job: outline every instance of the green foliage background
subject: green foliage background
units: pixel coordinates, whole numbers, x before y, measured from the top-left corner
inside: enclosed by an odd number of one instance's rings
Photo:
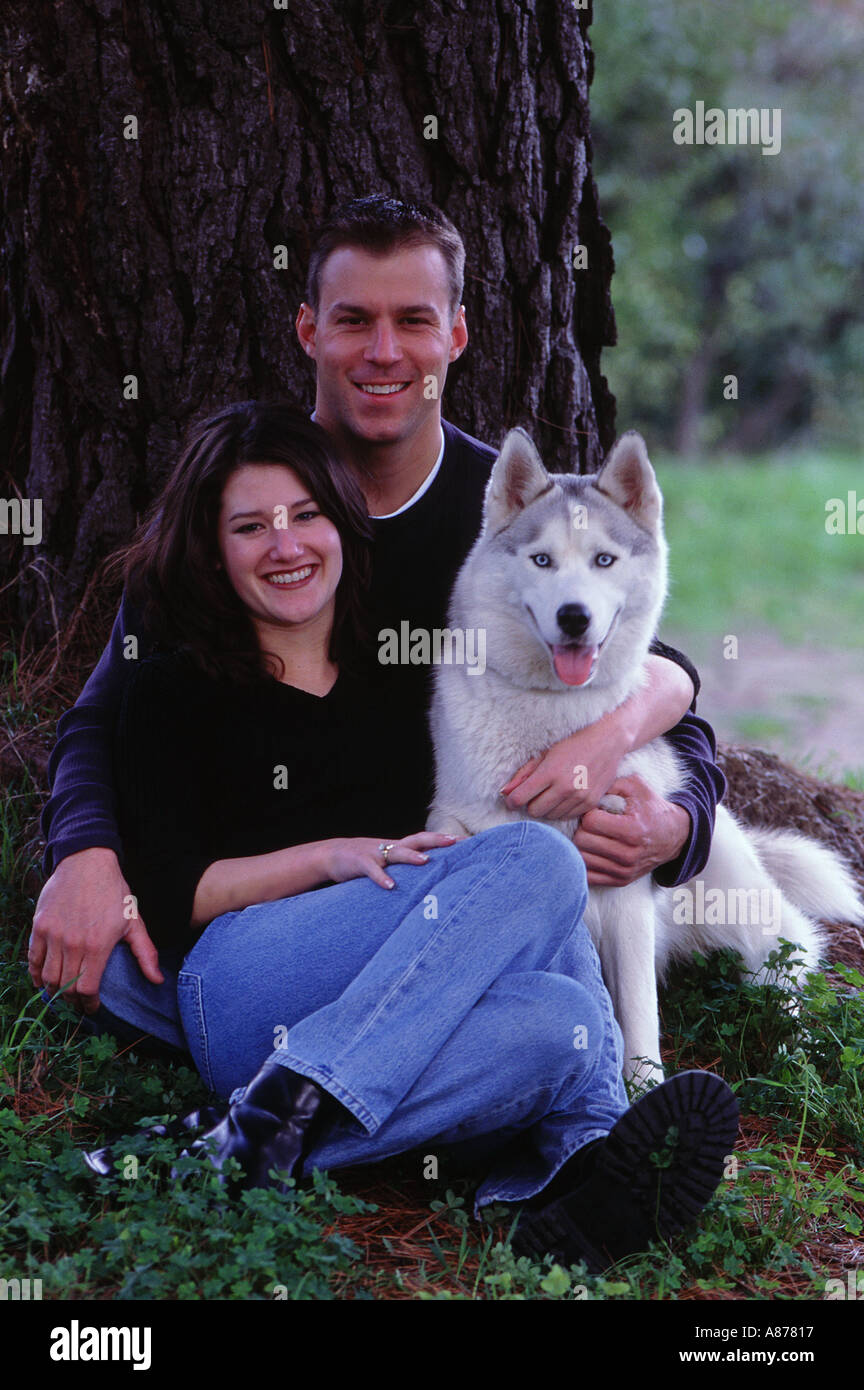
[[[864,6],[844,0],[711,0],[655,0],[649,5],[597,0],[591,34],[596,56],[592,122],[601,207],[612,234],[617,267],[612,286],[620,346],[604,354],[604,366],[618,400],[618,430],[635,426],[654,441],[684,452],[720,445],[743,452],[792,441],[818,447],[858,445],[864,423],[864,318],[864,148]],[[684,146],[673,143],[673,111],[701,101],[710,106],[782,109],[782,146],[778,155],[763,155],[759,146]],[[723,401],[723,377],[738,376],[739,401]]]

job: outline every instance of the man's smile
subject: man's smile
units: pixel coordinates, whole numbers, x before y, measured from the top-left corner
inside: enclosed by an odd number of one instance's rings
[[[411,381],[402,381],[387,383],[365,383],[356,381],[352,383],[364,394],[372,396],[390,396],[401,392],[411,385]]]

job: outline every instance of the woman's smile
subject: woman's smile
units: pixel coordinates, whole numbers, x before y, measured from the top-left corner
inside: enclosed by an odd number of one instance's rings
[[[302,587],[311,578],[320,567],[316,564],[308,564],[296,569],[275,571],[264,576],[267,582],[275,587],[290,588]]]

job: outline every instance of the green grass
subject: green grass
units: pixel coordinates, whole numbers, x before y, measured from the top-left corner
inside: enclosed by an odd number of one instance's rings
[[[656,467],[664,495],[667,538],[670,545],[671,592],[664,618],[664,629],[733,633],[769,626],[792,645],[864,646],[864,535],[830,535],[825,531],[826,500],[855,491],[864,498],[864,466],[852,457],[814,457],[805,454],[773,457],[753,463],[659,460]]]
[[[788,722],[770,715],[759,713],[752,714],[739,714],[733,717],[738,737],[747,741],[768,744],[777,738],[786,734],[789,727]]]
[[[663,996],[664,1019],[680,1066],[709,1061],[733,1083],[746,1113],[769,1119],[774,1133],[747,1141],[697,1226],[665,1246],[627,1260],[601,1278],[514,1256],[508,1241],[514,1209],[491,1208],[482,1225],[469,1219],[470,1184],[457,1180],[428,1200],[426,1251],[419,1264],[383,1268],[363,1262],[361,1249],[339,1226],[373,1216],[376,1207],[351,1190],[351,1174],[319,1175],[305,1191],[255,1191],[229,1201],[205,1164],[177,1157],[176,1142],[144,1140],[139,1127],[189,1107],[204,1095],[199,1080],[188,1070],[117,1053],[108,1040],[73,1041],[73,1017],[45,1018],[7,954],[2,966],[3,1015],[20,1012],[22,1026],[7,1037],[0,1058],[0,1200],[3,1277],[42,1279],[43,1298],[311,1300],[412,1297],[436,1300],[623,1300],[730,1293],[745,1297],[821,1297],[827,1278],[842,1277],[842,1267],[813,1257],[821,1232],[856,1242],[864,1228],[864,1184],[857,1166],[864,1158],[861,1123],[864,1064],[864,978],[847,971],[838,987],[817,976],[807,987],[804,1018],[798,1027],[785,1009],[783,991],[738,983],[732,959],[721,956],[682,972]],[[78,1150],[117,1132],[118,1177],[94,1179],[86,1175]],[[28,1080],[37,1076],[42,1105],[28,1106]],[[398,1161],[387,1166],[391,1182],[399,1183]],[[21,1116],[9,1105],[16,1094]]]

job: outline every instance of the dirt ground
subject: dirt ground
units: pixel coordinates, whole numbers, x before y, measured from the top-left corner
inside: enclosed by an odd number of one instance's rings
[[[864,649],[830,646],[789,646],[768,630],[739,633],[737,659],[724,659],[722,643],[716,639],[663,631],[663,638],[686,652],[697,665],[703,684],[696,710],[714,727],[721,741],[754,744],[767,748],[812,773],[838,777],[852,769],[864,775]]]

